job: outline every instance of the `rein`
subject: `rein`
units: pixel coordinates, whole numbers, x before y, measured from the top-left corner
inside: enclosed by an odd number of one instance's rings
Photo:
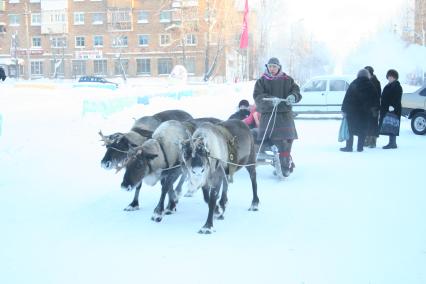
[[[272,124],[272,129],[274,128],[276,120],[277,110],[278,105],[274,105],[272,112],[272,114],[269,119],[263,136],[258,151],[256,155],[256,161],[257,161],[262,148],[264,142],[266,137],[267,132],[269,128],[270,123],[273,117],[274,117],[273,126]],[[272,130],[269,136],[271,137],[272,133]]]

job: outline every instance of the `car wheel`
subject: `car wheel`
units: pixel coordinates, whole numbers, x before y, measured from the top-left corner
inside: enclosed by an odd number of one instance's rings
[[[423,112],[419,112],[414,115],[411,120],[411,127],[414,133],[418,135],[422,135],[426,133],[426,113]]]

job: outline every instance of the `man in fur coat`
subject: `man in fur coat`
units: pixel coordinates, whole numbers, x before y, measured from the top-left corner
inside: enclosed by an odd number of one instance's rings
[[[264,144],[275,145],[279,151],[282,175],[286,177],[293,171],[294,165],[291,155],[291,149],[293,140],[298,138],[293,117],[292,104],[300,101],[302,97],[300,93],[299,87],[290,76],[282,72],[280,62],[276,57],[271,57],[266,65],[266,70],[262,77],[257,80],[254,89],[253,97],[257,107],[257,111],[261,113],[260,120],[258,140],[265,138]],[[265,98],[275,98],[273,97],[288,100],[277,105],[276,112],[273,112],[274,106],[274,102],[263,100]]]

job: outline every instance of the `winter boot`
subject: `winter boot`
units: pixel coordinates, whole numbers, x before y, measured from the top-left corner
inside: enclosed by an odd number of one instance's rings
[[[389,135],[389,142],[385,147],[384,145],[383,149],[396,149],[397,147],[396,140],[396,136],[392,135]]]
[[[345,152],[352,152],[353,150],[353,137],[352,134],[348,140],[346,140],[346,147],[342,148],[340,148],[340,151]]]
[[[370,141],[368,142],[371,142],[367,145],[365,146],[368,146],[370,148],[376,148],[376,145],[377,137],[373,136],[370,136]]]
[[[287,177],[292,173],[295,166],[293,162],[292,158],[289,152],[281,152],[280,155],[281,172],[284,177]]]
[[[360,135],[359,137],[358,135],[357,148],[357,152],[362,152],[363,150],[365,140],[365,136]]]

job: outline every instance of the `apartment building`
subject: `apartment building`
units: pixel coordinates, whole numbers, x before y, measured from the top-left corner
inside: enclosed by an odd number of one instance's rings
[[[0,63],[11,77],[16,76],[32,79],[44,77],[51,78],[76,78],[82,75],[99,75],[108,77],[121,76],[127,77],[148,76],[168,76],[175,65],[185,65],[189,75],[202,79],[206,73],[219,80],[230,80],[244,76],[243,58],[246,53],[238,49],[242,23],[242,11],[237,10],[233,0],[6,0],[0,2]],[[250,40],[254,42],[254,37],[250,34]]]
[[[414,42],[421,45],[426,45],[426,1],[424,0],[415,0],[414,13]]]

